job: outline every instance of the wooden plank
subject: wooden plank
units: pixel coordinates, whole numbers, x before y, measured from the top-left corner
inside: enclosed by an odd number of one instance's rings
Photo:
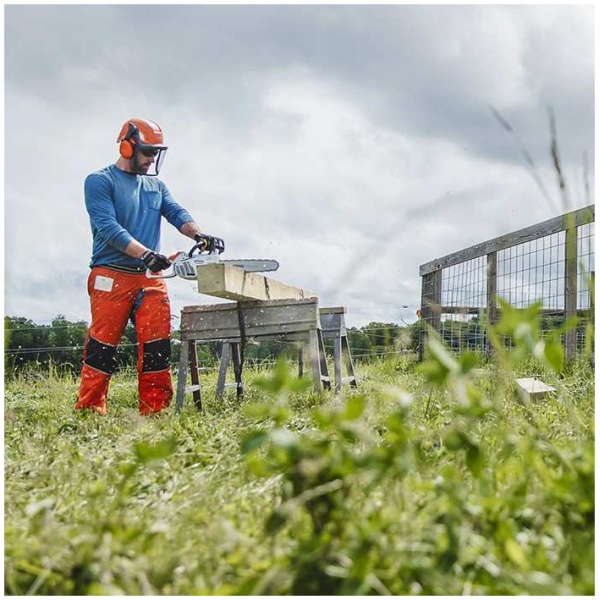
[[[346,336],[347,334],[345,323],[344,315],[346,311],[344,307],[339,308],[320,308],[320,319],[321,327],[324,339],[329,339],[333,337]]]
[[[346,312],[346,307],[341,306],[343,307],[323,307],[318,310],[320,310],[320,314],[345,314]]]
[[[449,314],[468,315],[477,315],[484,311],[484,307],[473,307],[451,306],[442,306],[440,309],[440,314]]]
[[[547,395],[556,391],[555,388],[546,384],[542,381],[534,378],[520,378],[515,380],[515,382],[521,391],[531,400],[539,400],[544,399]]]
[[[431,261],[420,266],[419,270],[420,276],[495,252],[502,250],[572,228],[587,224],[595,221],[595,204],[582,208],[517,231],[487,241]]]
[[[286,284],[257,273],[247,272],[238,267],[225,264],[208,264],[197,269],[198,292],[204,294],[227,299],[240,301],[259,300],[300,299],[315,298],[316,294],[297,287]]]
[[[478,315],[483,311],[485,307],[474,307],[452,306],[440,306],[440,315]],[[565,312],[563,309],[541,309],[540,313],[543,317],[564,316]],[[590,309],[577,309],[576,314],[580,317],[590,317]],[[495,312],[496,321],[501,317],[501,310],[496,307]],[[526,308],[521,307],[521,311]]]

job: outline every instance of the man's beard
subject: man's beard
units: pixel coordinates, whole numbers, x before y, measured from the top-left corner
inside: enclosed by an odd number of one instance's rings
[[[152,165],[152,162],[144,162],[143,160],[144,158],[142,154],[142,162],[139,161],[140,156],[137,150],[134,154],[132,162],[132,167],[133,171],[137,174],[146,175],[148,171]]]

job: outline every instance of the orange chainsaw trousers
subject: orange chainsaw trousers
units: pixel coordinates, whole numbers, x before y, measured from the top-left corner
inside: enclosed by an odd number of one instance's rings
[[[148,279],[144,273],[127,273],[102,267],[93,267],[88,279],[88,291],[91,307],[91,323],[85,340],[80,387],[75,409],[89,408],[101,414],[106,414],[108,389],[111,377],[118,365],[117,348],[130,318],[135,326],[138,343],[137,371],[138,375],[139,413],[143,415],[159,412],[169,405],[173,395],[170,368],[170,305],[166,284],[163,279]]]

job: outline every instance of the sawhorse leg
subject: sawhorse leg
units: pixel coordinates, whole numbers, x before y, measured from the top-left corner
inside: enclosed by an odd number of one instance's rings
[[[236,389],[237,397],[241,398],[243,394],[241,351],[241,346],[239,342],[223,342],[222,349],[221,360],[219,370],[216,393],[219,398],[223,395],[226,384],[226,379],[227,371],[230,361],[233,361],[233,365]]]
[[[351,387],[358,387],[353,365],[349,346],[347,336],[341,335],[336,335],[333,339],[335,388],[336,392],[340,392],[342,387],[342,383],[349,383]],[[342,377],[342,360],[344,362],[348,376],[346,377]]]
[[[192,386],[193,397],[195,406],[198,411],[202,411],[201,390],[199,378],[198,360],[196,344],[193,340],[188,343],[190,357],[189,358],[189,362],[191,371],[190,375]]]
[[[315,392],[321,392],[321,383],[325,389],[331,389],[331,383],[328,371],[324,346],[322,335],[320,330],[316,330],[315,332],[311,332],[308,342],[300,344],[298,350],[298,377],[301,378],[304,374],[304,367],[305,349],[307,349],[311,362],[311,369],[313,376]]]
[[[193,392],[194,403],[198,411],[202,411],[201,392],[198,368],[198,362],[195,342],[191,340],[181,344],[181,352],[179,364],[176,398],[176,412],[179,413],[182,409],[186,390],[187,392],[186,384],[188,369],[190,369],[190,376],[192,385],[189,389]]]
[[[308,348],[311,362],[311,368],[313,376],[314,388],[317,393],[321,393],[321,386],[326,389],[331,389],[331,384],[328,372],[322,335],[321,331],[317,329],[309,332]]]
[[[354,368],[347,336],[342,336],[340,339],[340,350],[343,355],[346,368],[348,376],[344,381],[348,381],[351,387],[358,387],[357,380],[355,374]]]
[[[334,370],[335,388],[336,392],[340,392],[342,387],[342,372],[341,365],[342,345],[341,336],[336,336],[333,341],[334,359]]]
[[[178,373],[178,377],[176,399],[176,412],[179,413],[182,409],[185,393],[186,382],[188,369],[189,350],[188,343],[182,341],[181,347]]]

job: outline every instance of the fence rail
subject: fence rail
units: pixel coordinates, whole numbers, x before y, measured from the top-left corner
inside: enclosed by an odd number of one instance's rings
[[[595,204],[484,242],[420,265],[421,287],[421,317],[456,350],[477,349],[489,354],[491,349],[486,330],[488,325],[499,319],[498,297],[517,307],[524,308],[537,300],[542,300],[542,315],[548,328],[556,327],[570,317],[588,315],[593,308],[591,291],[594,284],[594,239]],[[573,328],[563,336],[566,359],[574,357],[583,342],[581,330]],[[421,332],[421,358],[425,344],[427,330],[424,326]]]

